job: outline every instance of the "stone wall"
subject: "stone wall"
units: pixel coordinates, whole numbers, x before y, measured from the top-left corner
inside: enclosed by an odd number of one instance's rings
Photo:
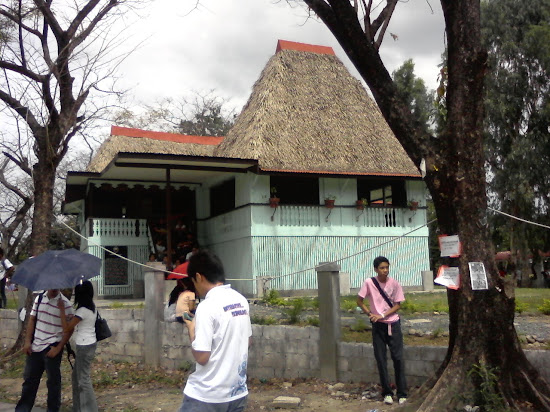
[[[319,345],[319,329],[314,327],[278,326],[253,325],[253,336],[249,360],[249,376],[256,378],[320,378]],[[146,348],[145,344],[144,309],[101,309],[101,315],[107,320],[113,333],[112,337],[98,344],[98,358],[102,360],[115,360],[133,362],[144,362]],[[378,382],[378,375],[371,344],[339,342],[338,347],[338,380],[344,382]],[[194,364],[187,332],[182,324],[161,322],[161,367],[169,369],[188,367]],[[407,377],[409,386],[419,385],[435,372],[440,365],[446,353],[446,347],[405,347],[404,351]],[[18,322],[15,310],[0,310],[0,345],[5,348],[13,344],[17,336]],[[550,351],[525,350],[527,358],[540,371],[546,380],[550,382]],[[388,359],[390,372],[392,362]]]

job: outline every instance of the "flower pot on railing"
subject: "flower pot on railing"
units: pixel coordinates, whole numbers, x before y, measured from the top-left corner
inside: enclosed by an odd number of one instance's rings
[[[330,209],[334,208],[335,203],[335,199],[330,199],[328,198],[324,200],[325,202],[325,207]]]
[[[367,204],[366,199],[359,199],[357,200],[356,201],[356,209],[359,210],[364,210]]]
[[[409,204],[409,209],[412,211],[416,211],[418,208],[419,203],[416,201],[410,201]]]
[[[277,208],[279,204],[280,200],[280,198],[276,197],[271,197],[270,199],[269,197],[270,207],[273,208]]]

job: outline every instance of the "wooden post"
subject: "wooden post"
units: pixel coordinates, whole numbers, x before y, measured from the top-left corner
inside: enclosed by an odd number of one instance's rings
[[[315,269],[317,273],[319,308],[320,330],[319,353],[321,378],[331,381],[338,381],[339,376],[338,365],[338,344],[341,334],[341,326],[339,296],[340,298],[339,278],[340,264],[321,262]]]

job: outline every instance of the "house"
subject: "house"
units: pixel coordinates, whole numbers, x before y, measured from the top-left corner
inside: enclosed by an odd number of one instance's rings
[[[269,278],[268,287],[286,291],[316,289],[315,265],[324,261],[337,261],[349,275],[351,287],[356,289],[372,271],[372,259],[379,254],[386,255],[392,263],[392,273],[405,287],[421,286],[421,271],[429,269],[425,198],[426,190],[420,174],[389,128],[379,110],[360,82],[352,76],[330,48],[279,40],[275,54],[268,62],[254,86],[250,98],[225,138],[161,133],[113,126],[108,140],[103,144],[85,172],[68,172],[65,212],[78,214],[82,234],[89,238],[88,251],[105,259],[105,268],[98,283],[100,296],[131,296],[134,280],[140,280],[141,268],[108,256],[98,245],[117,250],[132,260],[143,262],[154,248],[155,236],[165,231],[166,241],[174,247],[177,241],[176,225],[185,228],[187,234],[220,256],[233,286],[250,297],[258,293],[264,279]],[[269,201],[273,191],[280,200],[277,207]],[[325,206],[325,198],[334,199],[334,206]],[[355,204],[360,199],[365,199],[365,204]]]

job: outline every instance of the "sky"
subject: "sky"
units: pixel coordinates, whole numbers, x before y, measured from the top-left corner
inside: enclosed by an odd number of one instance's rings
[[[148,7],[140,11],[140,19],[129,28],[132,41],[143,41],[135,52],[128,57],[120,68],[121,85],[130,90],[129,95],[135,105],[142,101],[150,104],[167,97],[190,96],[192,92],[204,93],[213,90],[214,94],[228,100],[228,105],[239,111],[246,102],[254,84],[268,60],[274,53],[278,39],[328,46],[332,48],[354,76],[359,76],[332,34],[320,20],[308,19],[303,4],[272,0],[199,0],[154,0]],[[422,78],[430,90],[437,87],[438,66],[444,46],[444,23],[439,0],[407,0],[398,4],[381,48],[381,55],[390,73],[411,57],[414,61],[417,75]],[[396,34],[396,41],[388,33]]]

